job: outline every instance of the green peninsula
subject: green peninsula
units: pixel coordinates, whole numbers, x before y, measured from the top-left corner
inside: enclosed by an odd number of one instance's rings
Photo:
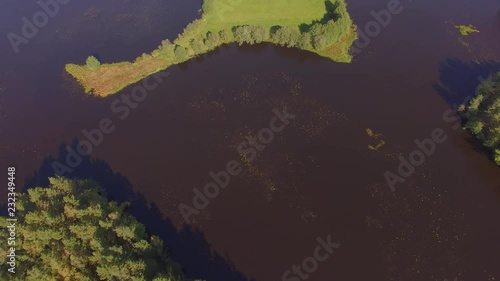
[[[143,54],[132,62],[123,62],[107,64],[102,64],[93,57],[88,57],[86,65],[67,64],[65,68],[84,88],[86,92],[102,96],[113,94],[130,85],[150,75],[215,49],[221,45],[235,42],[239,44],[254,44],[264,42],[268,42],[283,46],[310,51],[338,62],[350,62],[352,58],[349,52],[350,47],[357,37],[356,29],[347,11],[346,3],[342,0],[205,0],[202,7],[203,12],[201,17],[190,23],[178,37],[172,42],[168,39],[161,42],[160,46],[149,54]]]

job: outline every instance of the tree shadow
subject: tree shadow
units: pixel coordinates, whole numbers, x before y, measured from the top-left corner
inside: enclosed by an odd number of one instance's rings
[[[99,183],[108,199],[120,202],[129,201],[130,205],[127,211],[145,225],[147,230],[150,234],[159,236],[164,242],[171,258],[182,266],[188,278],[212,281],[228,280],[235,281],[248,281],[252,280],[236,270],[235,266],[229,260],[213,250],[201,231],[186,224],[178,231],[170,219],[165,218],[157,205],[148,203],[144,196],[134,191],[133,187],[126,177],[118,173],[114,173],[110,167],[104,160],[92,159],[88,156],[82,156],[79,164],[74,167],[70,173],[63,174],[66,178],[79,179],[91,178]],[[56,176],[52,166],[55,160],[66,166],[66,158],[69,154],[65,143],[61,143],[57,158],[49,156],[44,159],[39,170],[25,180],[25,187],[48,186],[48,177]],[[70,147],[76,151],[78,141],[76,137]]]
[[[433,86],[434,90],[450,105],[456,110],[458,106],[463,103],[466,98],[471,97],[475,94],[476,88],[478,87],[482,80],[487,78],[492,74],[500,70],[500,63],[489,60],[481,62],[476,62],[468,63],[464,62],[459,59],[454,58],[452,59],[447,59],[439,65],[440,78],[439,82],[434,83]]]

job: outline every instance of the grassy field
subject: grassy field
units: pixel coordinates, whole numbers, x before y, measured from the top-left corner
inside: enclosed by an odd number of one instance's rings
[[[321,49],[310,47],[300,48],[312,52],[339,62],[351,62],[349,51],[350,47],[357,36],[354,26],[347,12],[344,0],[218,0],[205,0],[203,6],[203,13],[201,17],[189,25],[174,41],[167,53],[183,47],[187,53],[186,56],[162,54],[162,46],[148,54],[144,54],[133,62],[125,62],[110,64],[105,64],[96,69],[92,69],[84,65],[68,64],[65,69],[85,88],[86,92],[92,92],[101,96],[106,96],[117,92],[127,86],[168,67],[185,61],[214,49],[223,44],[235,42],[235,28],[241,26],[253,26],[266,29],[271,34],[276,30],[284,27],[289,28],[301,36],[315,23],[321,23],[326,25],[326,20],[330,19],[335,24],[339,26],[338,38],[328,46]],[[227,32],[227,38],[218,40],[216,44],[204,45],[195,49],[193,45],[193,40],[206,41],[208,33],[219,34],[223,31]],[[269,37],[258,42],[274,42],[270,34]],[[289,43],[289,47],[296,46]]]

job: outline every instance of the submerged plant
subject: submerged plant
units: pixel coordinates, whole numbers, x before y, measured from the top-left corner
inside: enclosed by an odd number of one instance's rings
[[[477,32],[479,32],[479,30],[474,27],[474,26],[470,24],[468,25],[459,25],[455,26],[460,32],[462,36],[467,36],[472,33]]]

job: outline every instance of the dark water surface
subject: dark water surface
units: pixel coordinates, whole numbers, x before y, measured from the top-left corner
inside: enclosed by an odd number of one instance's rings
[[[339,64],[308,53],[265,45],[246,47],[227,46],[199,59],[168,69],[169,75],[123,122],[110,108],[111,103],[129,88],[114,96],[103,99],[87,97],[63,71],[66,62],[82,63],[88,55],[95,54],[104,62],[129,60],[156,47],[165,37],[173,38],[188,22],[197,17],[201,1],[117,1],[71,1],[15,56],[6,37],[8,32],[20,32],[22,16],[30,17],[39,9],[35,1],[0,0],[0,159],[2,169],[9,165],[17,166],[18,184],[28,186],[46,183],[46,177],[53,174],[50,164],[65,155],[64,146],[84,137],[81,131],[95,129],[102,118],[110,118],[116,127],[68,177],[94,177],[105,187],[112,199],[133,201],[131,210],[154,233],[162,236],[175,259],[183,264],[189,276],[215,280],[280,280],[284,272],[313,254],[317,237],[330,237],[341,245],[307,280],[454,280],[487,281],[500,279],[500,172],[469,134],[443,119],[443,114],[474,92],[479,77],[500,69],[500,3],[492,0],[403,1],[404,10],[349,64]],[[178,209],[179,204],[192,202],[194,188],[201,188],[210,181],[209,172],[222,170],[228,161],[239,158],[235,147],[249,136],[268,126],[274,109],[285,106],[297,118],[263,150],[209,205],[186,227]],[[413,140],[429,138],[435,128],[443,128],[448,137],[405,182],[396,184],[396,193],[391,193],[383,175],[386,170],[397,172],[399,154],[405,157],[416,148]],[[387,2],[368,0],[348,1],[353,20],[362,28],[373,19],[369,12],[383,9]],[[459,24],[474,24],[481,32],[462,39],[454,27]],[[375,152],[367,147],[385,140],[385,145]],[[366,128],[383,135],[377,140],[367,135]]]

